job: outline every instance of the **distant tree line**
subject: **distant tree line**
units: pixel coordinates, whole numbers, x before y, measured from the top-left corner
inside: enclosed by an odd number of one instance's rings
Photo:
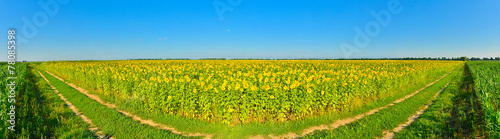
[[[226,58],[201,58],[198,60],[226,60]]]
[[[495,61],[500,61],[500,57],[494,57],[496,58],[490,57],[485,57],[481,58],[471,57],[470,58],[466,57],[405,57],[401,58],[335,58],[337,59],[331,58],[298,58],[280,59],[260,58],[233,58],[229,59],[223,58],[201,58],[197,60],[442,60],[463,61],[481,61],[479,60],[488,61],[492,61],[497,60]],[[142,58],[140,59],[126,59],[129,60],[195,60],[197,59],[181,58],[168,58],[164,59],[160,58]]]
[[[483,59],[480,58],[472,57],[468,60],[475,61],[479,61],[480,60],[487,61],[494,61],[494,60],[496,61],[500,61],[500,57],[494,57],[496,58],[490,57],[491,58],[485,57],[481,58]]]
[[[262,58],[233,58],[229,60],[275,60],[273,59],[266,58],[268,59]]]
[[[141,58],[137,59],[126,59],[129,60],[191,60],[188,58],[168,58],[164,59],[160,58]]]

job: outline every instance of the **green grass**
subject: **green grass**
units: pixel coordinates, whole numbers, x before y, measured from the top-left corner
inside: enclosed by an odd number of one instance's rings
[[[57,88],[62,95],[68,99],[73,105],[79,109],[79,111],[92,120],[92,123],[99,127],[107,136],[111,136],[115,138],[123,139],[134,138],[132,139],[141,138],[183,138],[187,138],[180,135],[174,134],[170,131],[157,129],[148,125],[141,124],[128,117],[123,115],[120,113],[101,104],[79,92],[66,84],[60,81],[54,77],[48,74],[44,71],[41,71],[44,76],[49,80],[51,84]]]
[[[454,72],[433,85],[425,89],[419,93],[409,98],[402,102],[389,107],[378,112],[372,115],[367,116],[357,121],[333,130],[316,131],[313,135],[309,135],[303,138],[369,138],[382,137],[384,131],[393,129],[404,122],[408,121],[408,117],[412,115],[423,106],[427,104],[430,99],[449,82],[452,78],[459,70],[455,70]]]
[[[30,79],[34,76],[29,72],[27,63],[16,63],[14,67],[15,67],[15,72],[14,76],[18,78],[14,80],[8,80],[6,77],[12,76],[7,71],[7,65],[3,65],[1,74],[2,80],[0,84],[2,87],[2,92],[0,96],[1,100],[0,103],[2,112],[1,113],[2,120],[0,124],[1,136],[5,138],[42,138],[46,136],[48,132],[47,129],[47,125],[45,125],[44,112],[41,106],[38,101],[38,95],[35,87],[33,83]],[[16,95],[15,100],[15,131],[8,130],[7,127],[11,125],[6,121],[10,119],[6,113],[10,110],[11,103],[8,102],[7,97],[10,90],[6,84],[15,81],[16,85],[15,86]]]
[[[27,63],[16,63],[16,70],[18,79],[16,81],[17,85],[16,86],[17,95],[15,104],[16,118],[16,127],[14,132],[6,129],[10,124],[6,123],[7,118],[5,114],[7,109],[5,109],[11,105],[7,102],[5,94],[7,94],[6,85],[7,81],[14,81],[5,79],[9,75],[5,72],[1,72],[2,82],[0,86],[6,87],[2,89],[1,102],[2,111],[1,134],[3,138],[95,138],[92,132],[88,131],[88,126],[68,108],[64,104],[54,93],[50,88],[49,88],[40,80]],[[7,69],[6,65],[2,65],[1,69]]]
[[[484,126],[482,118],[482,112],[478,102],[477,96],[475,95],[472,78],[469,73],[468,68],[464,66],[464,69],[460,71],[454,80],[450,84],[438,97],[430,107],[425,112],[421,117],[403,130],[396,134],[395,138],[465,138],[482,137],[487,136],[482,133]]]
[[[50,131],[48,136],[54,138],[76,138],[80,139],[91,138],[97,138],[92,132],[88,130],[90,125],[86,123],[71,110],[66,104],[52,89],[48,84],[36,71],[32,71],[33,75],[35,75],[36,85],[40,93],[43,104],[43,110],[46,117],[46,121],[48,130]]]
[[[487,127],[486,132],[489,132],[491,138],[500,138],[500,77],[500,61],[472,61],[466,63],[469,67],[474,80],[476,94],[480,101],[484,114],[484,119],[486,123]]]
[[[152,119],[157,122],[169,125],[178,125],[174,127],[187,132],[195,132],[214,133],[221,134],[217,137],[232,138],[242,138],[254,135],[264,135],[273,134],[277,135],[290,132],[299,133],[304,129],[308,127],[328,123],[332,123],[339,119],[355,116],[368,111],[372,109],[386,105],[402,97],[412,93],[428,84],[428,82],[422,82],[420,84],[410,88],[402,93],[382,99],[376,102],[368,104],[364,107],[352,110],[347,112],[336,114],[323,115],[313,118],[308,118],[303,120],[280,123],[269,122],[263,123],[253,123],[237,125],[232,127],[225,125],[214,123],[210,123],[193,119],[163,114],[150,114],[136,109],[128,103],[120,102],[116,103],[121,107],[119,109],[133,113],[146,118]],[[428,81],[435,81],[435,79]],[[98,94],[97,92],[92,94]],[[99,96],[102,98],[105,96]]]
[[[230,126],[218,123],[212,123],[178,116],[144,112],[140,110],[138,104],[125,101],[116,101],[116,99],[102,95],[94,90],[89,90],[91,94],[97,95],[106,102],[110,102],[119,105],[118,109],[123,110],[147,119],[151,119],[156,122],[171,126],[180,131],[191,133],[196,132],[214,134],[214,137],[219,138],[243,138],[256,135],[266,135],[271,134],[278,135],[292,132],[300,134],[304,129],[313,126],[324,124],[332,123],[339,119],[355,116],[368,111],[372,109],[384,106],[398,99],[414,92],[426,86],[430,82],[434,81],[450,71],[448,70],[424,79],[414,84],[411,84],[409,88],[402,88],[404,91],[368,104],[363,107],[347,111],[328,114],[325,114],[296,121],[289,121],[281,123],[272,122],[240,124],[234,126]],[[82,87],[89,88],[84,86]]]

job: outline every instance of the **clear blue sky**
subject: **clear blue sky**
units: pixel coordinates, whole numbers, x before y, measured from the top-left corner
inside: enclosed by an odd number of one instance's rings
[[[271,1],[257,0],[167,0],[163,1],[93,0],[42,0],[29,2],[24,0],[2,0],[0,4],[0,27],[3,43],[7,43],[7,30],[14,27],[17,31],[18,41],[18,60],[58,60],[103,59],[156,58],[201,58],[214,57],[237,58],[341,58],[346,56],[355,57],[456,57],[460,56],[479,57],[491,57],[500,56],[500,1],[492,0],[398,0],[400,12],[390,13],[391,20],[383,27],[370,12],[388,11],[394,3],[389,0],[318,0],[312,1],[300,0],[275,0]],[[357,35],[355,27],[365,30],[366,25],[375,25],[369,23],[376,23],[380,28],[379,33],[368,37],[371,41],[361,48],[353,43]],[[347,54],[340,48],[342,41],[357,49],[357,53]],[[43,6],[39,5],[39,1],[59,5],[56,7],[50,5],[47,12]],[[7,48],[0,49],[0,58],[6,59]],[[228,10],[219,16],[214,1],[221,10]],[[32,23],[37,32],[30,31],[27,26]],[[373,32],[378,28],[369,28]],[[57,8],[57,12],[50,12]]]

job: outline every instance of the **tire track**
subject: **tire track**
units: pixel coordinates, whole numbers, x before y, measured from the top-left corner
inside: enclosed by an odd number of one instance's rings
[[[429,100],[429,104],[426,105],[408,118],[408,121],[402,124],[398,125],[398,127],[397,127],[392,130],[387,130],[383,132],[384,135],[385,136],[379,139],[393,139],[395,135],[395,133],[402,131],[404,128],[408,126],[413,122],[420,117],[429,106],[433,104],[433,100],[450,84],[453,79],[458,73],[456,73],[450,81],[439,91]],[[392,131],[394,132],[391,132]]]
[[[361,119],[365,117],[373,114],[381,110],[394,105],[403,101],[415,95],[423,90],[439,81],[453,72],[449,72],[439,78],[435,81],[428,84],[424,87],[418,90],[413,93],[401,98],[396,100],[391,103],[384,106],[373,109],[365,113],[352,117],[337,120],[336,122],[329,124],[325,124],[314,126],[304,129],[300,135],[295,133],[291,132],[281,135],[276,136],[271,134],[266,136],[267,135],[262,135],[252,136],[248,138],[256,139],[273,138],[273,139],[288,138],[296,138],[303,137],[307,135],[312,133],[317,130],[332,130],[344,125],[348,124]],[[148,124],[148,125],[162,129],[169,130],[173,133],[191,137],[192,136],[205,136],[205,138],[212,138],[213,134],[193,133],[184,133],[176,130],[176,129],[163,124],[157,123],[151,120],[146,120],[136,115],[123,111],[115,109],[117,111],[131,118],[144,124]],[[106,106],[110,108],[116,108],[116,105],[104,102],[97,95],[89,94],[88,91],[71,83],[66,82],[61,78],[57,76],[46,70],[45,71],[49,74],[70,86],[89,97]]]
[[[54,93],[56,93],[68,106],[77,116],[81,117],[83,121],[91,125],[91,128],[89,128],[98,138],[103,139],[114,139],[113,137],[109,137],[104,135],[99,129],[96,125],[93,124],[91,120],[84,115],[80,113],[76,107],[70,102],[60,93],[58,92],[57,88],[55,88],[45,76],[39,71],[37,71],[45,80],[54,91]]]
[[[113,109],[118,112],[122,113],[122,114],[131,118],[136,121],[138,121],[142,124],[150,125],[159,129],[168,130],[175,134],[184,135],[182,136],[190,137],[201,136],[205,136],[205,139],[211,139],[213,135],[212,134],[194,133],[186,133],[179,131],[172,127],[159,123],[154,122],[153,120],[147,119],[147,120],[136,115],[134,115],[128,112],[116,109],[117,106],[113,104],[102,101],[99,96],[87,93],[89,92],[89,91],[77,86],[72,83],[65,82],[64,79],[61,78],[57,76],[46,70],[44,71],[61,81],[68,85],[90,98],[95,100],[101,104]]]
[[[365,117],[373,114],[381,110],[393,105],[401,102],[415,95],[423,90],[439,81],[443,78],[453,72],[449,72],[441,77],[435,81],[428,84],[424,87],[411,94],[407,95],[404,97],[394,101],[391,103],[384,106],[373,109],[365,113],[357,115],[357,116],[346,118],[337,120],[336,122],[329,124],[324,124],[316,126],[313,126],[303,130],[301,134],[300,135],[292,132],[287,133],[283,135],[273,136],[275,135],[269,135],[266,137],[276,139],[287,138],[296,138],[303,137],[307,135],[312,133],[317,130],[332,130],[344,125],[348,124],[361,119]],[[254,136],[249,138],[256,139],[264,139],[265,137],[264,135],[257,135],[259,136]]]

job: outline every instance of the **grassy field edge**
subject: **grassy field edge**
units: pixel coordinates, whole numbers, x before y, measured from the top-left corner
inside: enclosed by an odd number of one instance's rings
[[[491,138],[500,138],[500,98],[498,97],[500,94],[500,69],[500,61],[472,61],[465,63],[469,66],[474,82],[474,86],[476,94],[479,99],[481,108],[482,108],[486,125],[485,131],[489,133]]]
[[[49,132],[50,130],[49,136],[53,138],[79,138],[84,139],[89,138],[97,138],[89,129],[90,125],[86,123],[71,110],[67,106],[60,98],[43,78],[38,74],[36,74],[36,70],[31,68],[30,70],[34,76],[33,79],[39,91],[41,100],[43,101],[43,110],[46,115],[46,122]]]

